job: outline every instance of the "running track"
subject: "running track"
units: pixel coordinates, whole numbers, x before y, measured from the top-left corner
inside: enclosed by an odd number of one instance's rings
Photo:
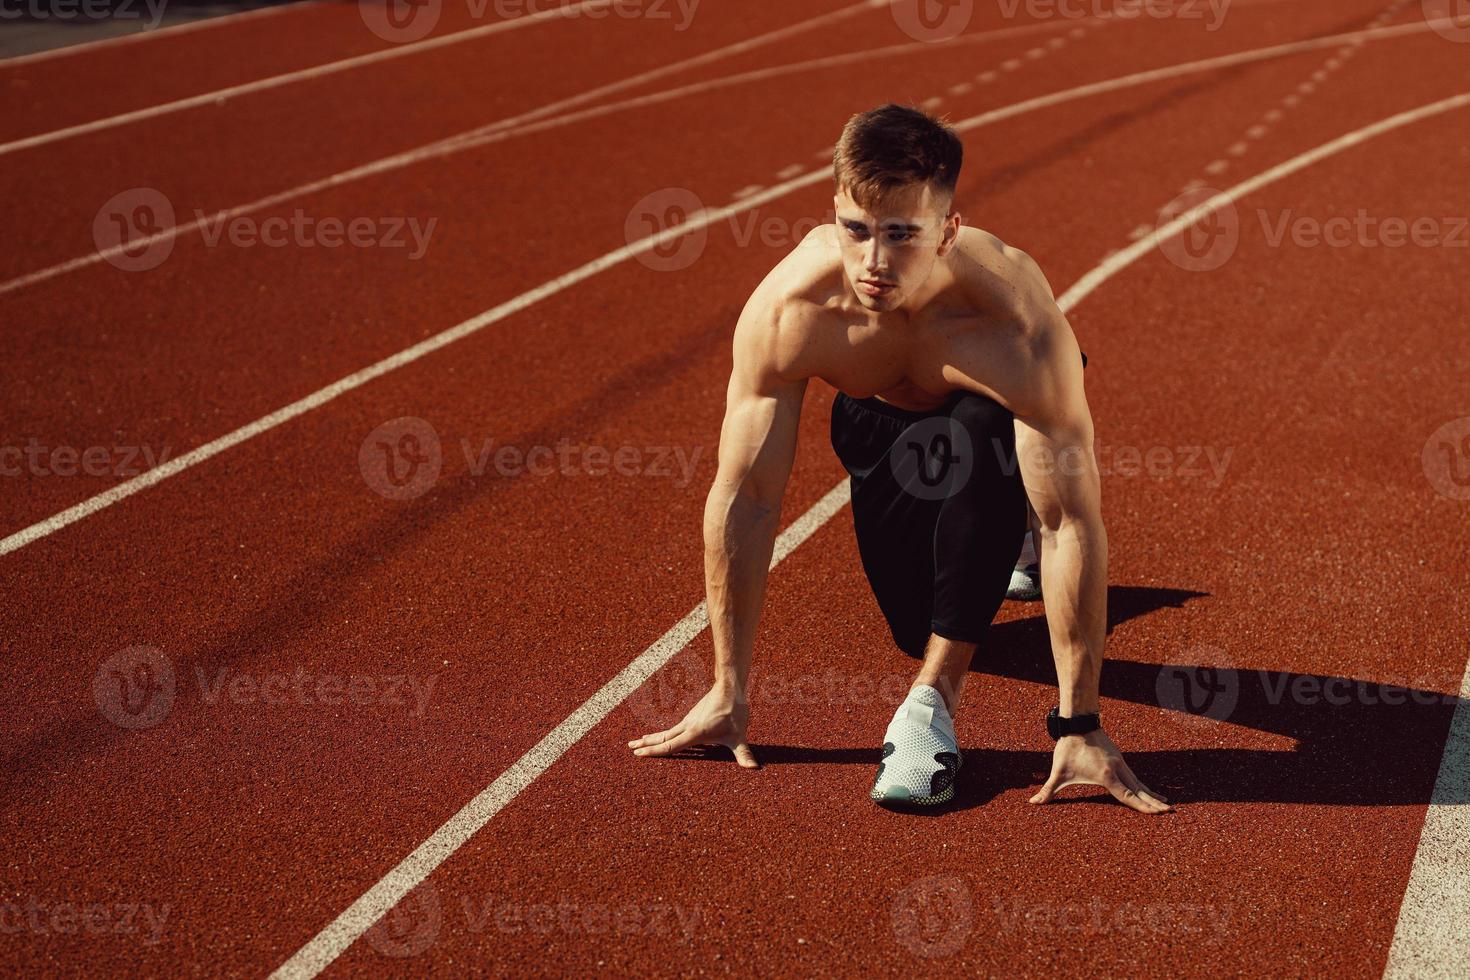
[[[1470,302],[1464,289],[1470,117],[1466,32],[1403,0],[1239,0],[1211,31],[1212,16],[1042,18],[980,2],[959,38],[918,43],[882,3],[701,4],[692,18],[550,17],[506,27],[450,1],[425,40],[399,45],[371,33],[352,4],[301,4],[215,26],[0,64],[7,229],[0,281],[7,344],[0,447],[106,447],[92,476],[21,464],[0,477],[4,769],[1,963],[15,973],[652,974],[950,970],[1001,974],[1463,975],[1470,953],[1467,649],[1457,601],[1470,586],[1464,485]],[[958,723],[967,758],[956,805],[930,817],[896,816],[866,803],[878,738],[913,665],[891,649],[862,577],[824,427],[832,391],[813,385],[758,648],[751,735],[765,768],[749,774],[720,759],[634,760],[624,741],[674,721],[697,693],[712,650],[701,626],[700,511],[713,468],[732,323],[754,283],[830,205],[823,158],[847,114],[889,99],[929,104],[966,128],[963,213],[1041,261],[1088,353],[1111,546],[1110,643],[1102,687],[1109,730],[1143,778],[1180,804],[1173,815],[1146,820],[1083,789],[1044,809],[1026,806],[1050,759],[1039,724],[1055,684],[1038,608],[1008,604],[978,664]],[[427,249],[232,245],[181,231],[152,269],[128,272],[98,257],[93,221],[111,198],[142,187],[164,196],[181,227],[203,213],[435,221]],[[1390,247],[1360,231],[1337,246],[1272,238],[1279,221],[1354,216],[1431,220],[1438,244]],[[440,474],[418,497],[389,500],[376,444],[433,431]],[[1232,250],[1217,268],[1184,251],[1161,209],[1197,182]],[[659,225],[676,188],[711,209],[683,228]],[[1220,686],[1208,715],[1182,711],[1180,680]],[[548,447],[534,472],[492,462],[499,447]],[[122,446],[170,459],[150,477],[121,472]],[[622,472],[602,472],[583,447],[625,452]],[[354,697],[314,686],[359,677]],[[462,136],[513,119],[490,141]]]

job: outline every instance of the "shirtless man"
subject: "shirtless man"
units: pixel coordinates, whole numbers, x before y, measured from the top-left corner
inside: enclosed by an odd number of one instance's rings
[[[1006,594],[1028,524],[1028,499],[1035,516],[1046,617],[1059,680],[1059,703],[1046,720],[1056,744],[1050,777],[1029,802],[1044,803],[1068,784],[1098,784],[1135,810],[1153,814],[1170,809],[1163,797],[1142,785],[1100,726],[1098,684],[1105,638],[1107,550],[1091,419],[1083,387],[1085,358],[1039,267],[1027,254],[961,222],[952,202],[964,150],[955,131],[916,109],[889,104],[850,119],[834,152],[836,223],[816,229],[761,282],[739,317],[716,475],[704,515],[707,596],[716,661],[713,686],[676,726],[629,742],[637,756],[665,756],[691,745],[724,745],[743,768],[758,765],[749,744],[747,678],[785,486],[793,464],[802,399],[809,379],[820,378],[839,390],[832,412],[832,444],[851,477],[853,518],[863,566],[898,647],[923,663],[887,730],[871,798],[884,805],[925,806],[950,801],[961,759],[952,723],[973,654]]]

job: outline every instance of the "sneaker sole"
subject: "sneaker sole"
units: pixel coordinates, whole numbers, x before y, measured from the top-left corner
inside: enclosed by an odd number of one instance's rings
[[[881,806],[896,810],[925,808],[935,806],[952,801],[955,794],[955,783],[963,766],[963,753],[956,749],[957,760],[954,780],[939,794],[924,796],[911,796],[904,787],[895,787],[885,792],[879,792],[876,788],[870,791],[870,799]]]

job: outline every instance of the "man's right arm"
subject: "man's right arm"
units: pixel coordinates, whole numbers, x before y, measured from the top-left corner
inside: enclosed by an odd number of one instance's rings
[[[743,314],[735,334],[734,359],[719,447],[718,472],[706,502],[704,525],[706,587],[715,654],[715,684],[744,700],[756,629],[779,520],[781,503],[794,460],[800,411],[807,381],[782,379],[779,372],[780,350],[779,311],[754,301]]]
[[[733,365],[719,447],[718,471],[706,503],[703,527],[707,602],[715,655],[713,687],[677,726],[628,743],[637,755],[667,755],[691,744],[724,744],[744,767],[756,765],[745,738],[749,710],[747,684],[756,630],[779,521],[781,502],[794,460],[800,411],[807,382],[790,372],[790,338],[782,338],[782,306],[765,297],[767,282],[748,303],[735,329]]]

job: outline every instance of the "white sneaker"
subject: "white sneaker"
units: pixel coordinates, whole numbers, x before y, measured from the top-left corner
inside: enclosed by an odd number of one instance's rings
[[[1041,599],[1041,586],[1039,574],[1039,562],[1032,531],[1028,530],[1023,540],[1023,546],[1012,575],[1006,594],[1007,599],[1019,601],[1035,601]]]
[[[1036,601],[1042,599],[1039,566],[1018,566],[1013,570],[1006,594],[1007,599],[1018,601]]]
[[[955,776],[963,761],[955,739],[953,722],[939,692],[931,686],[921,685],[912,689],[897,710],[885,734],[882,759],[869,798],[882,804],[927,806],[940,804],[953,800]]]

